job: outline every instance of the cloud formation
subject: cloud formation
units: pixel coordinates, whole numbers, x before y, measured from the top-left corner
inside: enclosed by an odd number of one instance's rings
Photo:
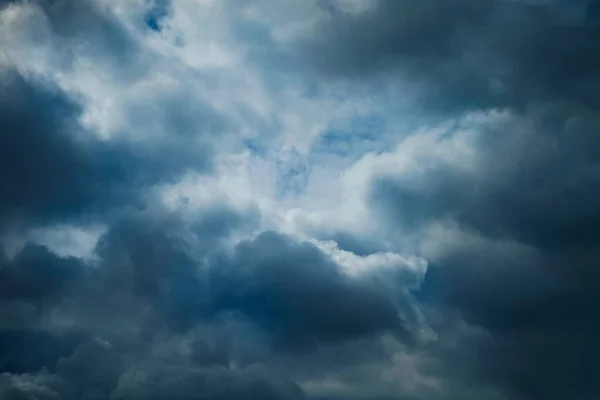
[[[1,140],[1,165],[2,199],[0,203],[0,222],[8,224],[67,220],[72,217],[79,218],[84,214],[102,213],[114,207],[127,206],[143,201],[140,190],[162,181],[168,181],[176,177],[187,168],[203,169],[208,166],[206,158],[201,154],[191,156],[179,151],[172,152],[157,144],[136,144],[121,140],[105,141],[99,140],[86,131],[79,122],[81,105],[56,88],[26,77],[13,70],[3,72],[2,112],[0,118],[4,131]]]
[[[597,269],[600,214],[599,138],[600,28],[596,1],[456,0],[379,0],[291,1],[259,0],[245,3],[205,0],[112,2],[103,0],[0,0],[0,400],[105,400],[382,399],[589,400],[600,394],[596,371],[600,277]]]

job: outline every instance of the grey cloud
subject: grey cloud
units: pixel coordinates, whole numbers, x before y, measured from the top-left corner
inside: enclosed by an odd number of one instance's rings
[[[253,241],[242,242],[236,249],[232,259],[218,262],[211,271],[211,289],[217,309],[230,309],[240,311],[271,331],[282,345],[302,348],[306,346],[312,347],[320,341],[329,342],[355,338],[388,330],[407,338],[407,327],[401,319],[397,304],[403,299],[393,299],[374,281],[369,278],[363,280],[348,277],[314,245],[307,243],[299,243],[273,232],[268,232],[261,235]]]
[[[44,246],[29,244],[13,257],[0,255],[0,400],[152,399],[306,399],[290,372],[294,356],[316,352],[312,362],[319,363],[318,348],[339,346],[363,339],[365,343],[387,331],[407,341],[411,334],[400,314],[413,300],[401,290],[395,297],[371,277],[351,278],[315,246],[270,232],[235,246],[231,255],[225,245],[234,234],[255,232],[261,224],[257,210],[235,211],[225,206],[216,206],[201,215],[167,215],[149,194],[154,185],[176,181],[186,170],[207,171],[210,167],[210,135],[226,131],[232,124],[186,90],[156,94],[127,107],[127,119],[137,132],[102,139],[79,122],[87,105],[85,96],[75,98],[46,78],[9,68],[2,71],[0,105],[0,233],[65,223],[101,222],[109,228],[98,242],[91,261],[56,255]],[[55,52],[49,66],[66,74],[73,71],[79,58],[99,64],[119,84],[144,75],[149,57],[109,10],[92,1],[37,1],[26,2],[44,14],[50,26],[50,35],[39,44]],[[324,362],[323,372],[340,364]],[[199,138],[206,139],[202,148],[195,144]],[[310,376],[309,365],[300,368]]]
[[[425,168],[411,183],[397,177],[374,180],[372,193],[375,206],[393,227],[401,227],[407,235],[428,238],[432,225],[452,221],[457,225],[433,240],[439,242],[440,249],[431,252],[432,261],[419,297],[424,302],[432,301],[436,308],[460,311],[470,323],[488,329],[492,338],[478,345],[478,356],[486,360],[478,371],[525,399],[574,397],[584,399],[593,397],[600,389],[588,372],[595,369],[596,336],[600,325],[593,311],[600,301],[597,295],[599,278],[596,266],[599,258],[596,246],[598,239],[598,157],[590,151],[598,139],[598,114],[571,107],[543,108],[513,117],[508,121],[485,123],[477,128],[485,132],[474,144],[479,162],[476,168],[466,171],[442,163]]]
[[[59,273],[71,264],[81,268],[84,262],[73,259],[62,259],[40,247],[22,250],[25,255],[18,255],[10,262],[24,266],[13,269],[20,274],[12,281],[21,280],[40,289],[34,295],[42,297],[46,291],[59,299],[37,313],[37,330],[27,326],[0,330],[0,398],[8,400],[25,398],[54,399],[131,399],[135,398],[222,399],[303,399],[305,394],[296,386],[284,379],[278,380],[268,369],[250,366],[261,355],[240,348],[242,335],[250,339],[249,331],[219,322],[222,318],[214,316],[200,261],[192,246],[196,237],[175,217],[146,212],[125,218],[113,226],[99,242],[97,253],[101,260],[91,265],[85,265],[86,272],[72,282]],[[179,334],[186,336],[194,325],[213,327],[190,332],[193,339],[189,347],[176,346],[171,349],[164,342],[176,341]],[[43,271],[45,267],[56,279],[43,279],[42,274],[26,275],[31,269]],[[230,369],[230,359],[249,366],[241,369]],[[62,325],[53,323],[55,316],[72,324]],[[211,226],[200,223],[195,227],[198,232]],[[249,346],[256,347],[260,341],[250,340]],[[22,298],[27,292],[20,290],[14,293]],[[71,284],[68,289],[59,278],[66,280]],[[12,293],[1,291],[5,297]]]
[[[459,309],[470,324],[481,326],[490,333],[490,337],[480,341],[472,341],[465,343],[463,348],[476,346],[477,350],[470,360],[479,370],[474,374],[493,381],[517,395],[526,398],[560,398],[569,395],[579,398],[592,398],[599,390],[591,371],[595,370],[596,360],[594,354],[599,350],[595,338],[600,326],[593,310],[599,305],[597,279],[589,278],[585,283],[570,275],[569,266],[579,270],[586,264],[593,269],[598,256],[577,265],[568,262],[560,265],[549,256],[543,258],[537,263],[530,263],[505,256],[506,260],[483,260],[480,252],[485,250],[472,249],[457,253],[450,258],[443,257],[437,265],[432,265],[431,274],[426,278],[423,297],[432,300],[436,306],[446,310]],[[560,268],[560,273],[553,273],[552,268]],[[570,253],[569,258],[576,259],[576,255]],[[488,360],[481,363],[477,359]]]
[[[46,330],[24,329],[6,329],[4,328],[0,330],[0,371],[9,373],[20,374],[34,372],[38,371],[43,368],[53,368],[61,357],[65,357],[71,354],[81,342],[85,340],[85,336],[76,333],[60,334],[54,334]]]
[[[9,6],[26,6],[33,7],[43,15],[48,25],[50,36],[40,40],[40,44],[52,46],[53,55],[58,63],[59,68],[67,70],[73,66],[82,54],[89,57],[97,63],[104,63],[119,68],[122,74],[131,73],[140,73],[129,67],[135,65],[138,69],[143,67],[138,61],[141,55],[141,50],[139,45],[115,16],[111,14],[109,9],[96,0],[62,0],[58,1],[50,0],[5,0],[0,3],[0,9]]]
[[[266,233],[237,245],[230,255],[225,248],[196,246],[213,228],[218,214],[210,213],[205,220],[185,224],[176,216],[147,211],[129,216],[114,224],[100,240],[96,252],[99,260],[85,267],[87,272],[73,281],[69,287],[58,285],[55,291],[59,299],[36,315],[39,332],[26,325],[18,329],[0,331],[0,358],[8,361],[0,365],[6,387],[0,398],[12,399],[16,396],[54,396],[58,399],[97,398],[168,398],[244,399],[248,398],[301,399],[305,395],[295,384],[287,382],[295,376],[315,377],[311,363],[322,363],[320,370],[326,373],[340,367],[341,363],[387,357],[382,349],[369,349],[360,355],[358,340],[366,344],[386,331],[404,340],[412,336],[400,316],[406,299],[396,299],[371,277],[350,278],[317,247],[274,233]],[[230,212],[223,212],[223,223],[245,219]],[[292,367],[292,358],[307,355],[298,367]],[[337,361],[328,358],[344,353],[343,347],[352,350]],[[228,229],[214,231],[215,236],[228,235]],[[38,257],[36,267],[50,266]],[[62,262],[83,262],[51,256]],[[271,368],[283,375],[280,380]],[[254,367],[262,362],[267,368]]]
[[[513,120],[478,127],[485,132],[473,145],[479,165],[467,173],[446,164],[425,166],[411,185],[399,178],[374,178],[371,203],[390,231],[425,240],[430,224],[451,220],[456,224],[432,255],[424,287],[413,297],[402,280],[378,281],[375,276],[349,277],[317,247],[270,231],[228,248],[226,244],[234,234],[256,232],[261,222],[257,211],[239,212],[219,205],[198,216],[165,215],[146,195],[154,184],[175,181],[186,169],[207,170],[211,151],[190,145],[195,137],[225,131],[231,124],[209,107],[195,107],[193,96],[165,95],[146,99],[128,111],[129,119],[153,140],[133,142],[123,139],[99,140],[77,122],[85,106],[46,82],[3,71],[0,104],[0,217],[1,229],[95,219],[110,226],[95,248],[95,262],[59,256],[41,246],[29,245],[12,258],[0,254],[0,399],[250,399],[300,399],[306,397],[292,380],[361,385],[363,394],[332,390],[321,398],[357,398],[367,393],[386,398],[468,398],[513,399],[595,398],[600,391],[597,381],[598,285],[598,146],[598,28],[595,21],[568,21],[565,12],[515,1],[377,1],[373,10],[355,16],[330,8],[330,18],[310,41],[297,42],[286,52],[275,47],[266,29],[248,21],[235,32],[252,35],[251,64],[299,62],[292,71],[306,77],[305,56],[323,73],[310,81],[337,76],[367,83],[371,76],[410,80],[422,92],[427,109],[454,111],[508,107]],[[72,62],[69,44],[82,38],[84,55],[98,61],[105,58],[135,75],[140,73],[137,45],[115,19],[93,2],[54,2],[34,1],[51,22],[53,45],[65,45],[64,61]],[[381,340],[386,334],[403,343],[402,351],[428,362],[424,372],[441,380],[441,389],[409,393],[383,381],[396,356]],[[338,238],[340,246],[366,255],[381,248],[382,240],[333,231],[321,235]],[[431,320],[440,340],[419,346],[412,339],[416,306]],[[147,16],[145,29],[160,31],[161,5]],[[462,318],[481,334],[472,336],[451,326]],[[284,73],[268,83],[285,87]],[[145,212],[130,213],[134,205],[150,205]],[[147,123],[149,114],[160,121],[158,130]],[[404,369],[395,378],[412,380]]]
[[[596,369],[598,321],[593,311],[598,304],[598,233],[598,157],[591,149],[596,148],[599,127],[597,90],[598,53],[594,46],[600,32],[594,22],[566,22],[564,12],[541,7],[489,2],[476,5],[468,2],[429,8],[422,6],[423,25],[408,32],[422,31],[426,45],[385,48],[398,35],[406,35],[407,24],[395,23],[391,7],[386,13],[391,31],[375,30],[378,39],[359,39],[370,51],[371,66],[350,62],[358,73],[384,67],[421,79],[427,86],[428,105],[449,104],[458,112],[504,106],[511,110],[511,118],[482,123],[474,128],[482,133],[469,142],[476,155],[475,168],[465,170],[442,162],[425,164],[408,180],[403,177],[374,177],[371,189],[372,205],[392,230],[400,228],[405,235],[441,247],[425,255],[433,258],[419,297],[421,304],[448,314],[457,310],[469,323],[482,329],[489,335],[459,344],[450,353],[441,350],[436,357],[451,366],[459,359],[469,360],[459,374],[494,385],[513,399],[594,398],[600,390],[590,372]],[[357,17],[359,22],[374,25],[384,17],[380,7],[366,16]],[[455,223],[434,240],[429,237],[433,225]],[[388,6],[406,10],[409,15],[420,6],[409,7],[407,1]],[[434,326],[441,338],[449,333],[443,324]],[[476,77],[483,77],[483,85],[469,92]],[[462,129],[459,123],[449,137]],[[442,19],[446,22],[440,26],[434,22]],[[449,25],[450,31],[437,31]],[[497,90],[489,85],[496,80]],[[357,27],[355,20],[347,26]]]
[[[71,357],[63,358],[54,372],[46,370],[18,375],[6,373],[0,375],[0,400],[10,400],[27,398],[64,400],[73,399],[203,399],[212,400],[265,398],[276,400],[305,398],[304,394],[298,386],[286,380],[274,378],[274,374],[264,367],[254,366],[242,369],[231,369],[223,367],[202,367],[179,357],[149,360],[140,353],[132,352],[131,348],[119,349],[109,344],[93,341],[81,345]]]
[[[1,185],[0,222],[6,225],[57,222],[105,211],[115,207],[143,203],[144,189],[156,183],[172,181],[188,168],[207,169],[207,159],[189,151],[179,152],[180,145],[162,146],[162,143],[134,144],[119,139],[104,141],[95,138],[94,134],[84,130],[78,122],[82,106],[49,84],[26,78],[13,71],[2,72],[3,93],[0,97],[0,124],[4,132],[0,139],[0,179]]]
[[[64,298],[75,292],[77,287],[85,282],[87,265],[80,260],[73,257],[60,257],[41,245],[28,244],[12,258],[6,257],[0,261],[0,306],[3,310],[2,321],[0,328],[0,372],[26,373],[53,366],[61,356],[67,356],[86,337],[78,332],[54,333],[39,324],[41,318],[60,304]]]
[[[300,49],[325,73],[363,79],[378,72],[384,72],[387,77],[403,79],[407,85],[422,93],[423,106],[456,111],[489,107],[524,107],[534,99],[541,100],[567,98],[598,107],[598,98],[590,88],[598,85],[599,56],[595,46],[600,30],[596,24],[570,19],[567,11],[547,5],[534,5],[519,1],[481,1],[463,0],[452,2],[429,0],[421,2],[406,0],[396,1],[380,0],[368,11],[356,15],[336,12],[322,25],[313,39],[299,43]],[[584,13],[585,3],[580,1],[579,6]]]
[[[401,291],[394,294],[387,291],[375,277],[368,276],[353,278],[348,276],[318,248],[308,243],[299,243],[290,238],[271,232],[261,234],[255,240],[242,242],[234,247],[232,255],[216,246],[210,249],[202,245],[211,231],[210,243],[216,243],[215,238],[228,234],[227,230],[215,230],[213,225],[223,226],[233,218],[245,218],[231,213],[222,214],[225,218],[213,219],[220,214],[210,213],[205,219],[201,218],[187,228],[176,218],[127,219],[116,225],[99,240],[98,253],[104,259],[96,281],[97,290],[103,290],[110,285],[114,297],[121,290],[139,299],[148,299],[158,313],[164,313],[172,329],[186,329],[199,322],[214,319],[232,312],[239,313],[260,326],[282,346],[296,348],[311,348],[321,342],[337,342],[387,331],[393,332],[406,339],[411,335],[409,327],[416,321],[403,321],[400,315],[411,315],[412,300],[409,295]]]
[[[23,375],[18,375],[2,374],[0,377],[0,399],[5,400],[19,400],[32,398],[42,400],[61,400],[61,396],[60,391],[64,384],[60,378],[49,374],[31,375],[27,374]]]
[[[376,179],[372,187],[372,199],[378,206],[395,216],[397,222],[408,228],[418,228],[429,221],[449,217],[487,236],[510,238],[548,250],[559,250],[575,245],[590,245],[597,236],[598,159],[592,150],[598,144],[598,114],[573,107],[565,108],[559,105],[539,108],[523,115],[516,114],[501,122],[485,122],[476,128],[480,133],[472,141],[477,157],[477,170],[466,172],[442,162],[422,169],[415,184],[394,178]],[[461,131],[460,126],[448,135],[455,135]]]
[[[27,244],[12,260],[0,259],[0,300],[20,300],[29,301],[36,304],[40,304],[63,294],[67,289],[69,285],[74,283],[84,275],[84,264],[76,258],[62,258],[54,254],[44,247],[31,244]]]
[[[232,370],[222,369],[206,370],[190,365],[183,365],[167,368],[152,365],[139,368],[134,367],[123,375],[115,392],[113,398],[118,399],[162,399],[167,398],[180,400],[193,399],[220,400],[239,400],[260,398],[268,400],[299,399],[306,398],[297,385],[275,381],[268,372],[258,367],[250,367],[244,370]]]

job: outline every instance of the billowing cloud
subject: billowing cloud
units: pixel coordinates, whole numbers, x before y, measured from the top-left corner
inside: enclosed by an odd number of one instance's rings
[[[420,93],[423,103],[457,111],[463,108],[479,109],[490,107],[527,107],[533,101],[552,101],[562,97],[574,97],[590,105],[598,105],[598,99],[588,85],[598,85],[597,71],[600,60],[594,46],[599,34],[598,26],[592,17],[595,2],[575,1],[569,3],[557,1],[496,0],[482,1],[461,0],[453,3],[433,0],[423,2],[383,0],[374,2],[368,10],[357,15],[336,11],[309,38],[302,40],[301,45],[319,68],[330,74],[342,74],[364,79],[366,74],[381,72],[401,77],[410,83],[406,88]]]
[[[294,345],[309,346],[316,341],[337,341],[383,331],[392,331],[404,337],[408,332],[395,302],[404,300],[391,298],[384,285],[368,277],[352,278],[315,246],[307,243],[297,243],[268,231],[251,242],[242,242],[235,248],[236,254],[231,262],[217,265],[212,270],[211,288],[215,293],[216,307],[221,308],[239,310],[282,337],[277,339]]]
[[[150,399],[209,400],[463,399],[510,400],[596,399],[600,393],[596,370],[600,277],[598,273],[600,129],[598,90],[600,65],[598,5],[596,1],[442,0],[229,1],[197,0],[72,1],[0,0],[0,400]]]
[[[3,90],[0,99],[2,110],[0,117],[3,128],[1,143],[0,180],[2,184],[2,199],[0,203],[0,224],[34,223],[66,220],[70,218],[107,211],[112,208],[144,203],[144,190],[160,182],[168,182],[187,169],[205,169],[208,165],[207,157],[202,154],[187,154],[175,150],[180,146],[136,143],[116,139],[103,141],[86,131],[79,122],[82,106],[55,87],[24,76],[15,71],[1,71]]]

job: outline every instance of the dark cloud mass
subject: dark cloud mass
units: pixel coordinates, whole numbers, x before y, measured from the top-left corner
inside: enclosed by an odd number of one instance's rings
[[[420,91],[424,105],[455,111],[493,107],[525,107],[533,101],[552,101],[565,97],[575,97],[589,105],[598,106],[597,88],[599,83],[600,57],[596,46],[600,33],[600,25],[585,16],[593,13],[594,5],[591,1],[588,13],[586,1],[561,2],[551,1],[530,2],[517,0],[460,0],[451,2],[432,0],[420,2],[408,0],[381,0],[369,11],[356,16],[345,13],[335,13],[330,20],[319,29],[314,41],[307,41],[301,45],[315,61],[317,67],[329,74],[341,74],[363,80],[365,75],[378,72],[401,75],[413,83],[406,88]]]
[[[416,400],[588,400],[600,398],[600,97],[600,5],[599,1],[454,0],[404,0],[285,2],[255,1],[255,7],[235,9],[231,2],[207,5],[162,0],[116,3],[100,0],[0,0],[0,22],[15,29],[0,40],[0,99],[0,400],[350,400],[355,399]],[[298,135],[316,136],[315,130],[337,131],[325,123],[332,103],[354,92],[372,91],[356,108],[368,108],[393,91],[392,97],[418,99],[412,106],[427,125],[448,122],[437,137],[427,129],[397,140],[399,149],[365,156],[349,170],[366,174],[331,174],[357,199],[335,195],[333,205],[320,206],[330,200],[327,177],[316,176],[310,144],[306,154],[288,143],[310,143]],[[98,238],[77,237],[91,249],[85,255],[53,245],[52,238],[68,228],[91,229],[99,228]],[[375,115],[365,129],[392,130],[405,115]],[[117,130],[109,135],[85,118],[91,106]],[[428,260],[425,273],[399,254],[416,254]],[[321,135],[318,153],[336,152],[331,138]],[[368,132],[370,150],[392,143]],[[230,156],[240,141],[249,154]],[[359,140],[348,139],[355,153],[362,156]],[[47,26],[46,37],[37,36],[36,24]],[[294,157],[283,160],[278,145]],[[286,131],[280,141],[272,127]],[[354,178],[367,186],[355,191]],[[374,217],[357,223],[357,215]],[[334,244],[309,239],[336,239]]]
[[[28,243],[12,260],[0,259],[0,296],[5,299],[13,299],[30,301],[36,303],[51,299],[62,294],[70,283],[75,281],[84,274],[83,262],[75,258],[62,258],[52,253],[45,247]]]
[[[68,97],[58,89],[13,71],[4,71],[2,75],[2,91],[0,95],[0,123],[3,133],[0,139],[0,220],[2,224],[57,221],[105,211],[111,208],[144,202],[140,189],[153,184],[173,179],[187,168],[203,169],[208,165],[201,155],[191,155],[187,150],[177,151],[177,145],[161,146],[156,147],[116,140],[99,140],[79,124],[81,105]],[[175,152],[168,152],[170,146]]]
[[[201,261],[203,248],[195,243],[204,236],[193,234],[172,216],[158,217],[143,213],[116,223],[99,241],[96,252],[100,258],[98,265],[90,265],[73,258],[62,258],[39,246],[28,246],[2,267],[2,301],[15,299],[32,304],[37,310],[29,324],[0,329],[3,388],[0,392],[1,399],[53,396],[48,398],[89,398],[142,399],[156,398],[191,399],[299,399],[305,396],[298,387],[269,373],[267,368],[253,365],[271,357],[269,348],[295,352],[309,351],[321,342],[352,340],[386,330],[405,333],[394,300],[377,291],[375,283],[347,278],[316,246],[299,243],[275,233],[265,233],[253,241],[239,243],[233,255],[215,255],[205,267]],[[192,346],[181,350],[165,348],[161,353],[162,342],[178,335],[192,338]],[[52,324],[51,316],[70,318],[72,325],[65,328]],[[190,330],[197,325],[216,328],[217,340],[211,335]],[[223,321],[234,323],[233,337],[227,340]],[[247,337],[253,350],[240,350],[242,336]],[[156,351],[161,361],[148,356]],[[197,233],[201,220],[193,224]],[[339,311],[347,306],[351,312]],[[264,351],[257,348],[263,342]],[[257,338],[251,339],[253,329]]]
[[[387,297],[382,287],[367,281],[349,279],[343,272],[316,247],[309,244],[299,244],[273,232],[263,234],[252,242],[241,242],[232,261],[221,263],[211,273],[211,288],[214,293],[217,308],[239,310],[281,337],[275,339],[287,341],[283,346],[311,346],[314,341],[335,341],[372,334],[378,331],[389,330],[401,333],[407,328],[402,326],[398,311],[391,299]]]
[[[260,367],[248,368],[243,371],[228,371],[224,369],[213,371],[207,371],[191,365],[183,365],[166,370],[162,368],[150,367],[130,370],[123,376],[115,394],[115,398],[140,399],[192,399],[223,400],[227,399],[236,400],[254,399],[259,398],[267,400],[300,399],[305,398],[298,386],[273,381]]]
[[[351,66],[353,73],[372,73],[375,67],[401,71],[432,86],[427,95],[436,96],[430,104],[437,106],[438,100],[464,112],[474,109],[507,108],[508,118],[491,119],[474,128],[480,133],[472,142],[477,155],[477,169],[467,171],[444,162],[430,164],[408,179],[394,176],[374,180],[372,187],[373,204],[393,226],[401,227],[408,235],[426,235],[428,225],[450,220],[457,224],[445,234],[459,236],[436,254],[419,297],[446,311],[459,310],[469,322],[487,329],[491,338],[464,346],[477,346],[481,375],[506,387],[511,394],[525,399],[594,398],[600,391],[596,380],[599,322],[594,310],[600,305],[597,249],[600,182],[597,151],[600,129],[597,92],[600,64],[598,25],[590,19],[568,20],[566,14],[549,7],[500,2],[465,2],[437,5],[433,2],[380,2],[378,8],[366,15],[344,20],[330,30],[346,29],[361,33],[371,25],[374,33],[355,39],[359,47],[340,47],[354,49],[342,59],[335,53],[327,68],[340,72]],[[447,135],[460,135],[460,125]],[[398,23],[396,11],[406,14]],[[496,92],[491,84],[495,79],[499,86]],[[483,85],[472,86],[481,77]],[[352,35],[340,34],[345,39]]]

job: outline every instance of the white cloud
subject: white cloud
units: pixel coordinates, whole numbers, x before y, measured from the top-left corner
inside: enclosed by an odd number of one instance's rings
[[[324,241],[312,240],[312,242],[328,255],[332,260],[345,269],[348,274],[353,275],[370,274],[380,272],[386,272],[405,271],[417,276],[418,281],[422,280],[427,269],[427,264],[426,260],[415,256],[404,257],[399,254],[391,252],[381,252],[360,256],[352,252],[339,249],[337,243],[330,241]]]

